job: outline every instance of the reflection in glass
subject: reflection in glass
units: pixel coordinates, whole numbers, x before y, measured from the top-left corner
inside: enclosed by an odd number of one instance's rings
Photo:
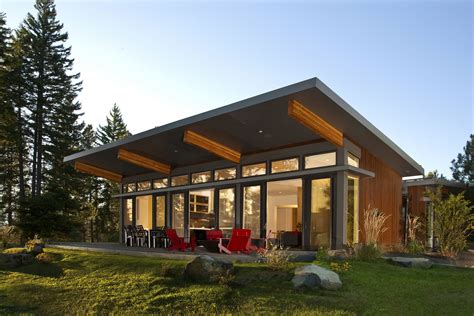
[[[160,179],[157,179],[153,180],[153,188],[156,189],[164,188],[168,187],[168,178],[164,178]]]
[[[292,158],[290,159],[281,160],[277,161],[273,161],[271,164],[271,172],[272,174],[276,173],[292,171],[297,171],[299,168],[299,162],[298,158]]]
[[[123,187],[123,191],[126,193],[131,192],[135,192],[136,190],[136,183],[130,183],[128,184],[124,184]]]
[[[189,206],[190,212],[189,216],[190,229],[204,229],[215,228],[216,225],[215,220],[215,214],[213,206],[214,196],[214,189],[206,189],[208,190],[190,191],[189,194]]]
[[[176,176],[171,178],[171,186],[178,186],[187,185],[189,181],[188,176],[189,175],[182,175],[180,176]]]
[[[137,187],[138,191],[143,191],[150,190],[151,188],[151,181],[145,181],[137,183]]]
[[[204,171],[206,172],[201,172],[192,174],[192,184],[205,183],[210,181],[211,179],[211,172],[209,171]]]
[[[310,242],[312,247],[330,247],[331,217],[331,182],[330,178],[325,178],[323,179],[316,179],[312,180],[311,193],[311,225]]]
[[[350,153],[348,153],[348,165],[354,166],[355,167],[359,167],[359,158],[354,155]]]
[[[180,237],[184,237],[184,193],[180,193],[178,194],[173,194],[172,197],[172,226]]]
[[[243,205],[244,209],[243,216],[243,228],[252,230],[252,238],[260,238],[260,226],[261,196],[261,188],[258,184],[257,186],[250,186],[244,187]]]
[[[259,163],[257,164],[247,165],[242,167],[242,177],[249,177],[253,176],[262,175],[266,174],[266,163]]]
[[[156,221],[155,226],[158,227],[164,227],[165,225],[165,213],[166,201],[166,197],[163,195],[158,195],[160,196],[156,196]]]
[[[358,243],[359,227],[359,177],[348,176],[348,205],[347,224],[346,226],[347,230],[346,235],[348,245]]]
[[[150,195],[146,195],[144,196],[140,196],[136,197],[136,225],[141,225],[146,229],[151,229],[152,227],[152,196]]]
[[[133,215],[133,199],[125,199],[124,208],[124,218],[123,216],[124,225],[132,225]]]
[[[219,229],[221,229],[223,233],[224,237],[228,238],[231,236],[232,228],[234,228],[235,218],[235,203],[234,205],[235,197],[235,192],[234,188],[229,188],[227,189],[223,189],[219,190]]]
[[[305,157],[305,169],[317,168],[321,167],[330,166],[336,165],[336,154],[335,152],[332,152],[328,153],[320,154],[308,156]]]
[[[214,176],[214,180],[217,181],[227,180],[236,178],[236,168],[224,168],[226,169],[221,169],[215,170]]]

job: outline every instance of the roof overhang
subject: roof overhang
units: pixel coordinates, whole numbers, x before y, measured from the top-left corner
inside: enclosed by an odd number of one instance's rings
[[[253,153],[294,145],[308,143],[323,138],[288,116],[288,103],[293,100],[305,105],[311,111],[343,134],[348,139],[367,149],[374,155],[386,163],[403,176],[412,176],[425,173],[423,168],[386,136],[317,78],[307,80],[209,111],[145,131],[115,142],[84,151],[65,157],[64,161],[70,163],[78,161],[120,174],[126,177],[151,172],[147,169],[116,158],[120,148],[143,156],[163,164],[169,165],[173,168],[220,160],[215,154],[184,142],[183,137],[187,130],[191,130],[218,143],[223,144],[244,156]]]

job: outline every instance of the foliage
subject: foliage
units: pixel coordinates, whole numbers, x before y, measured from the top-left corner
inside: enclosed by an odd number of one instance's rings
[[[44,241],[40,238],[38,234],[35,234],[33,238],[28,240],[25,244],[25,249],[26,249],[28,253],[32,253],[35,255],[41,252],[42,252],[42,248],[44,247]],[[41,251],[38,251],[38,247],[41,247]]]
[[[383,234],[388,228],[384,226],[385,222],[391,215],[386,216],[383,212],[376,208],[370,209],[370,206],[369,209],[364,211],[363,216],[363,227],[364,243],[368,245],[377,245],[381,234]]]
[[[282,249],[276,245],[271,245],[267,248],[269,249],[263,248],[258,249],[257,252],[258,256],[262,259],[262,262],[265,262],[270,269],[275,270],[283,270],[288,269],[292,256],[287,249]]]
[[[41,263],[46,264],[52,263],[55,258],[51,253],[48,253],[44,252],[39,254],[34,258],[37,260]]]
[[[435,170],[431,171],[430,171],[426,174],[425,178],[442,179],[446,179],[446,178],[441,172],[440,174],[436,168]]]
[[[330,263],[330,269],[333,271],[337,273],[341,273],[348,272],[351,270],[351,265],[349,261],[344,261],[343,263],[333,262]]]
[[[315,263],[318,264],[327,261],[329,257],[328,254],[328,247],[324,246],[320,246],[316,252],[315,259]]]
[[[456,158],[451,161],[452,165],[450,168],[452,172],[452,176],[454,180],[464,183],[474,183],[474,160],[473,158],[474,148],[473,144],[474,140],[474,134],[470,134],[470,139],[466,142],[466,146],[463,147],[463,152],[458,154]]]
[[[7,248],[8,244],[12,243],[13,242],[17,239],[17,233],[15,227],[10,225],[7,225],[0,227],[0,241],[3,248]]]
[[[357,260],[364,261],[373,261],[381,257],[381,252],[377,245],[372,243],[368,243],[370,244],[358,244],[355,248],[355,257]]]
[[[14,271],[0,271],[2,279],[0,283],[0,314],[29,314],[52,315],[77,314],[137,314],[137,310],[142,314],[197,314],[327,315],[470,315],[474,309],[472,280],[474,276],[474,269],[457,269],[436,266],[427,270],[401,268],[382,261],[369,263],[351,260],[351,272],[340,274],[345,289],[336,293],[325,290],[311,291],[294,291],[291,281],[292,275],[281,271],[272,271],[262,264],[235,264],[235,287],[219,284],[196,284],[187,282],[180,276],[163,277],[161,273],[163,265],[182,272],[187,261],[142,257],[46,249],[46,253],[63,254],[48,264],[43,264],[37,261],[30,265],[19,268]]]
[[[25,248],[15,247],[13,248],[9,248],[4,250],[3,253],[8,254],[22,254],[27,253],[27,250]]]
[[[455,257],[466,247],[468,235],[474,226],[474,214],[471,214],[472,207],[470,202],[465,199],[463,193],[455,195],[450,193],[446,199],[442,199],[441,188],[439,186],[435,192],[427,191],[427,194],[430,198],[434,213],[434,235],[437,237],[441,254],[450,257]]]
[[[408,241],[406,249],[409,253],[419,253],[423,252],[424,248],[423,243],[417,239],[417,233],[422,229],[423,225],[423,224],[420,217],[418,216],[410,216],[408,219]]]

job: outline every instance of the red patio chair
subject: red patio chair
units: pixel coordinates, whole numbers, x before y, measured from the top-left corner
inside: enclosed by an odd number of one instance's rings
[[[183,251],[187,248],[191,248],[191,249],[194,253],[195,246],[195,242],[194,238],[191,238],[191,240],[189,243],[185,242],[183,237],[179,237],[175,229],[166,229],[166,235],[170,242],[170,246],[166,249],[169,250],[176,250]]]
[[[223,232],[219,229],[214,229],[210,230],[207,230],[206,233],[206,240],[219,240],[223,238]]]
[[[251,235],[251,230],[247,229],[233,229],[231,237],[226,243],[224,239],[220,239],[219,246],[219,251],[230,255],[233,252],[241,253],[239,252],[248,253],[250,252],[248,247]]]

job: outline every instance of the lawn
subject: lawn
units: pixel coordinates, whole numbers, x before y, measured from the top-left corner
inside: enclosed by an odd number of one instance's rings
[[[181,275],[186,262],[152,258],[47,249],[55,258],[50,264],[38,263],[8,271],[0,270],[0,314],[13,313],[59,314],[114,313],[128,314],[147,313],[252,313],[331,314],[340,315],[347,314],[438,315],[472,315],[474,311],[474,270],[443,267],[434,267],[428,270],[400,268],[383,262],[369,263],[351,261],[352,270],[341,274],[344,285],[340,291],[314,290],[297,291],[292,288],[290,272],[272,272],[264,264],[237,264],[235,278],[219,284],[199,284],[186,282]]]

